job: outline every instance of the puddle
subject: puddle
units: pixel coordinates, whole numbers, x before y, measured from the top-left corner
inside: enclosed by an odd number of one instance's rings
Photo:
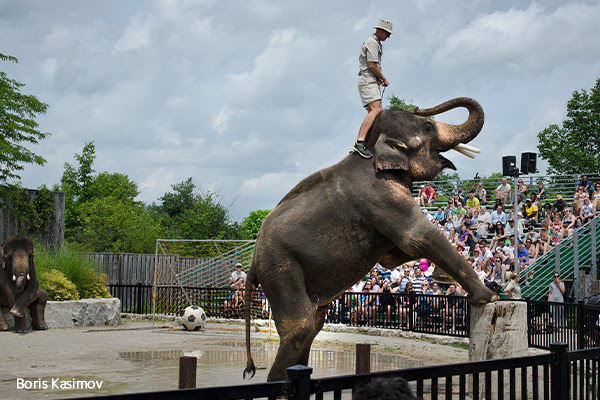
[[[66,381],[101,381],[103,385],[92,390],[68,389],[26,390],[26,393],[39,395],[46,398],[55,397],[64,398],[74,396],[84,396],[174,390],[178,388],[179,360],[181,356],[193,356],[198,358],[197,377],[197,387],[223,386],[265,382],[269,369],[273,362],[277,353],[279,343],[256,340],[252,341],[252,353],[257,370],[254,379],[244,381],[242,375],[246,362],[245,344],[243,339],[205,338],[200,342],[188,345],[190,350],[167,350],[115,352],[104,361],[110,366],[108,370],[91,369],[94,373],[74,374],[70,376],[49,376],[35,379],[48,382],[56,378]],[[316,348],[311,350],[309,366],[313,368],[313,377],[323,377],[354,374],[355,360],[354,348],[327,350],[327,344],[315,344]],[[422,362],[411,357],[376,353],[372,349],[371,358],[371,371],[380,371],[424,366]]]

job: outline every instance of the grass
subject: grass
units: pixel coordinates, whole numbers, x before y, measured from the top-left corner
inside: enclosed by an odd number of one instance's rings
[[[96,264],[88,258],[71,248],[70,244],[64,243],[60,248],[55,249],[42,245],[36,245],[35,252],[35,262],[38,278],[42,281],[45,272],[55,269],[63,273],[66,278],[75,284],[79,293],[82,298],[110,297],[104,276]]]

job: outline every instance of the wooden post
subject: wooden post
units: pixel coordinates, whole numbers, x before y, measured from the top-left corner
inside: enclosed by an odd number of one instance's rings
[[[183,389],[196,388],[196,381],[197,357],[187,356],[180,357],[179,370],[179,389]]]
[[[356,374],[369,373],[371,372],[370,367],[370,344],[356,344],[356,365],[355,372]]]

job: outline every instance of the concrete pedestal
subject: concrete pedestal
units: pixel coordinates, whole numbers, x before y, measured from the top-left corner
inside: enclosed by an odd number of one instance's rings
[[[528,352],[527,319],[527,306],[526,302],[510,301],[501,301],[471,308],[469,357],[469,361],[477,361],[527,356]],[[492,398],[496,400],[499,390],[497,386],[498,380],[497,373],[492,373]],[[509,374],[507,369],[504,373],[504,398],[508,398],[509,392]],[[471,390],[478,390],[482,399],[484,385],[484,376],[480,373],[480,387],[475,389],[470,381]],[[516,382],[520,382],[520,370],[516,370]],[[520,399],[520,384],[516,385],[517,395]]]

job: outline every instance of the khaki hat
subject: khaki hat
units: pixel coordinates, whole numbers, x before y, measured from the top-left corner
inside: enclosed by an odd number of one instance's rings
[[[240,267],[244,266],[242,264],[238,262],[238,263],[235,264],[236,269],[238,267],[242,268]]]
[[[557,195],[556,199],[557,197],[557,200],[562,200],[563,199],[562,195],[558,194],[560,195]]]
[[[381,19],[377,25],[372,28],[376,28],[382,29],[387,32],[391,34],[393,34],[392,29],[392,24],[391,22],[387,20]]]

